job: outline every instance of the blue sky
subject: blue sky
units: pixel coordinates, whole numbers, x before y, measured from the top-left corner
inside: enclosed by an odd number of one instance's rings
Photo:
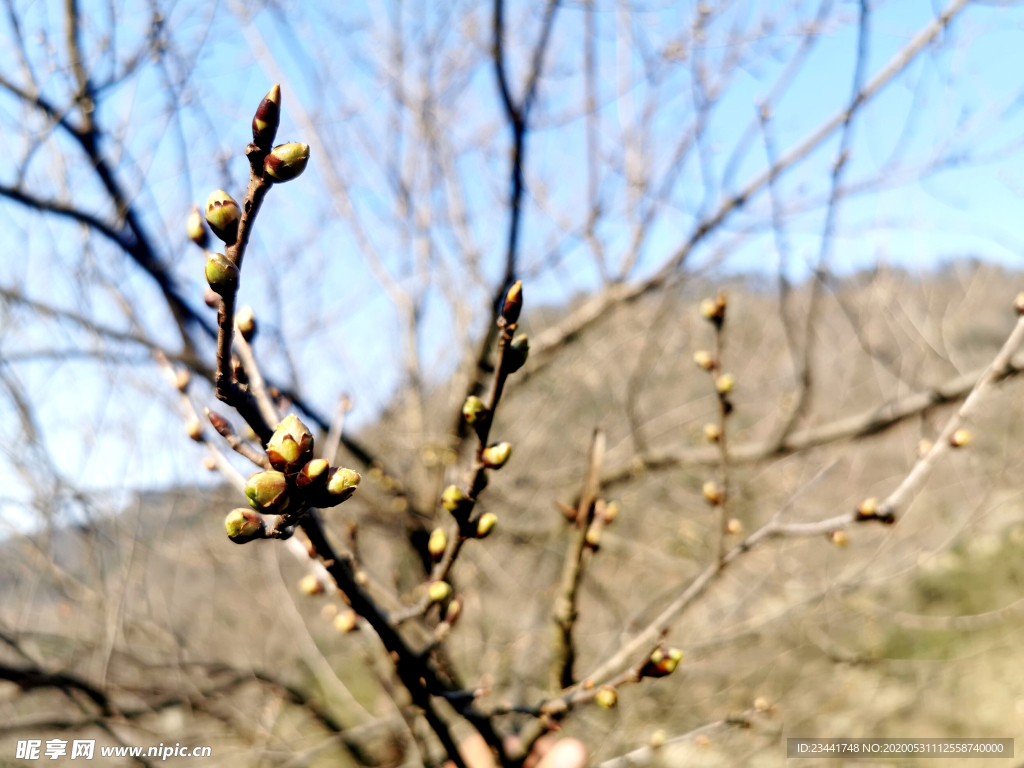
[[[149,231],[195,305],[202,303],[202,255],[184,240],[183,223],[189,206],[220,186],[241,197],[248,167],[242,156],[252,112],[275,74],[252,42],[262,38],[286,80],[281,140],[308,140],[292,106],[302,103],[327,149],[336,174],[348,183],[358,220],[391,274],[405,288],[416,284],[412,236],[396,217],[386,157],[394,149],[385,34],[396,25],[394,3],[288,4],[289,29],[269,10],[260,11],[246,35],[230,5],[181,3],[166,14],[176,49],[165,70],[150,64],[106,93],[97,118],[124,141],[108,145],[121,179],[135,191]],[[925,271],[954,258],[974,257],[1019,267],[1022,241],[1018,231],[1024,126],[1020,108],[1024,12],[1016,6],[980,5],[967,8],[940,45],[930,48],[861,112],[854,125],[846,181],[856,183],[881,174],[891,186],[851,197],[841,207],[830,265],[841,274],[882,262]],[[341,391],[355,398],[354,425],[369,423],[387,405],[401,380],[401,323],[360,253],[352,225],[337,216],[322,158],[314,156],[304,177],[274,190],[261,216],[243,278],[242,301],[253,305],[266,328],[256,350],[277,379],[300,372],[305,393],[327,413]],[[62,474],[89,487],[124,489],[210,481],[198,467],[202,452],[183,438],[174,398],[152,367],[46,360],[8,365],[36,403],[39,421]],[[421,77],[442,83],[449,68],[456,73],[438,97],[444,140],[461,151],[454,164],[465,195],[469,235],[480,246],[482,275],[492,283],[500,273],[505,231],[509,139],[486,50],[489,6],[478,3],[408,5],[401,20],[407,39],[405,87],[414,92]],[[561,231],[580,223],[587,208],[586,123],[580,114],[583,13],[575,3],[559,10],[528,146],[528,197],[520,250],[528,303],[559,305],[599,286],[600,278],[583,240]],[[655,80],[643,77],[643,63],[689,31],[694,7],[691,3],[637,3],[629,56],[614,6],[597,5],[602,200],[608,210],[598,229],[608,253],[618,258],[629,242],[631,221],[620,169],[623,122],[646,129],[643,151],[656,179],[693,114],[689,69],[665,67]],[[121,329],[129,327],[124,306],[109,286],[131,297],[136,319],[147,334],[171,347],[177,343],[151,282],[108,244],[0,199],[1,284]],[[655,270],[692,230],[705,194],[704,171],[720,179],[757,106],[798,42],[792,28],[813,17],[817,4],[746,3],[733,5],[710,28],[700,52],[713,74],[737,47],[723,39],[730,26],[781,13],[782,24],[750,34],[758,45],[778,47],[740,66],[710,118],[704,170],[694,152],[652,231],[631,280]],[[856,49],[856,4],[835,3],[831,24],[774,110],[770,131],[780,153],[800,140],[849,100]],[[445,291],[457,286],[476,303],[471,328],[479,333],[485,295],[460,270],[456,232],[436,224],[431,239],[436,276],[426,289],[420,348],[429,382],[440,383],[450,374],[459,345]],[[26,168],[25,186],[109,215],[94,176],[63,137],[46,141]],[[872,5],[866,73],[873,74],[937,13],[934,3],[903,0]],[[66,100],[59,4],[31,3],[24,18],[30,57],[43,67],[50,47],[56,64],[42,75],[51,98]],[[95,348],[97,342],[67,323],[36,323],[20,312],[0,340],[0,358],[46,348]],[[835,136],[778,184],[781,197],[796,204],[824,196],[839,140]],[[819,251],[824,207],[818,203],[787,221],[791,279],[803,278]],[[762,227],[711,272],[746,273],[774,280],[779,258],[771,233]],[[539,25],[539,3],[508,3],[509,58],[513,81],[520,84]],[[768,198],[762,193],[693,255],[689,268],[707,267],[715,248],[743,226],[765,221]],[[86,3],[90,16],[85,32],[87,55],[100,80],[112,67],[98,45],[109,27],[104,3]],[[766,166],[765,146],[759,130],[728,188],[713,186],[711,207]],[[117,28],[118,52],[131,51],[151,21],[143,6],[128,4]],[[10,97],[0,96],[0,136],[23,154],[26,119]],[[430,182],[414,146],[401,150],[418,184]],[[0,468],[16,501],[27,498],[17,471]],[[921,177],[917,170],[939,151],[951,166]],[[181,82],[181,110],[169,110],[168,80]],[[16,77],[18,64],[11,49],[0,55],[0,69]],[[553,250],[562,255],[553,269],[536,271],[541,255]],[[424,199],[443,212],[444,196],[433,186]],[[659,107],[648,117],[640,110],[656,94]],[[427,59],[428,42],[443,53]],[[406,131],[416,116],[402,116]]]

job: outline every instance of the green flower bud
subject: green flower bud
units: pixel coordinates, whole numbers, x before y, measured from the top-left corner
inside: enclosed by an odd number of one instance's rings
[[[498,520],[497,516],[492,513],[489,512],[482,514],[478,521],[476,533],[477,537],[481,539],[486,537],[494,528]]]
[[[234,543],[245,543],[259,537],[260,533],[264,530],[264,523],[261,517],[257,513],[247,509],[235,509],[228,514],[225,520],[225,529],[228,536]]]
[[[339,467],[331,471],[327,485],[328,498],[321,506],[334,506],[345,501],[353,495],[361,479],[360,474],[350,469]]]
[[[288,473],[294,472],[311,458],[313,447],[313,436],[309,429],[293,414],[289,414],[280,422],[266,447],[267,454],[271,464],[275,469]]]
[[[611,709],[615,707],[617,703],[617,692],[615,688],[609,685],[604,685],[595,693],[595,702],[601,707],[605,709]]]
[[[265,150],[270,148],[278,130],[280,119],[280,109],[281,95],[280,86],[275,84],[258,106],[252,122],[253,143]]]
[[[505,366],[508,373],[514,373],[520,369],[526,363],[529,352],[529,342],[527,334],[519,334],[514,337],[505,353]]]
[[[521,311],[523,301],[522,292],[522,285],[521,281],[517,280],[508,289],[504,298],[501,315],[507,324],[513,324],[517,322]]]
[[[442,528],[437,528],[432,531],[428,541],[428,550],[435,559],[440,559],[447,547],[447,536],[445,532]]]
[[[205,269],[205,275],[211,289],[217,294],[222,296],[232,292],[237,289],[239,278],[239,269],[221,253],[211,253],[207,261]]]
[[[725,395],[732,391],[735,385],[735,378],[732,374],[726,373],[716,378],[715,383],[715,390],[721,395]]]
[[[309,159],[309,145],[304,143],[287,143],[276,146],[266,157],[264,163],[265,174],[272,182],[285,182],[295,178],[303,172]]]
[[[229,245],[234,244],[237,239],[238,228],[241,215],[241,211],[237,203],[229,194],[222,190],[216,190],[209,196],[206,206],[206,220],[215,235]]]
[[[250,477],[245,488],[245,492],[250,504],[254,509],[264,512],[274,514],[284,511],[288,504],[287,479],[282,472],[272,470],[256,473]]]
[[[435,581],[430,586],[428,590],[428,594],[432,602],[441,602],[451,595],[452,590],[449,584],[443,581]]]
[[[200,210],[197,205],[193,205],[186,222],[186,229],[189,239],[199,247],[206,248],[208,241],[208,235]]]
[[[239,332],[246,341],[251,341],[255,334],[257,329],[256,320],[252,308],[248,306],[243,306],[235,312],[235,322]]]
[[[474,395],[470,395],[466,400],[461,411],[467,423],[473,424],[479,421],[487,415],[488,411],[481,399]]]
[[[450,485],[444,491],[441,498],[442,504],[447,511],[454,513],[463,510],[469,505],[470,501],[464,492],[457,485]]]
[[[501,442],[485,448],[482,452],[482,461],[488,467],[494,469],[501,469],[511,456],[512,448],[509,442]]]
[[[642,677],[663,677],[672,673],[676,668],[684,655],[682,651],[674,648],[658,648],[653,652],[648,661],[642,668],[640,673]]]
[[[296,477],[296,485],[301,488],[309,486],[316,482],[326,482],[328,475],[329,463],[324,459],[314,459],[302,467]]]

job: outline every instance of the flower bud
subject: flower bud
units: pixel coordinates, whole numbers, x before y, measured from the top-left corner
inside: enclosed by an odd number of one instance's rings
[[[296,477],[296,485],[301,488],[309,486],[316,482],[325,482],[328,478],[329,463],[324,459],[314,459],[303,466],[300,470]]]
[[[1015,298],[1013,304],[1014,308],[1018,315],[1024,315],[1024,292],[1020,292]]]
[[[481,539],[486,537],[494,528],[498,520],[497,516],[493,513],[488,512],[481,515],[477,523],[476,532],[476,536]]]
[[[726,307],[726,300],[724,294],[719,293],[716,299],[707,298],[701,301],[700,306],[700,312],[703,318],[716,325],[720,326],[724,319]]]
[[[516,280],[508,289],[505,295],[502,307],[501,316],[507,324],[513,324],[517,322],[521,311],[523,299],[522,296],[522,284],[520,280]]]
[[[447,511],[454,513],[464,510],[469,505],[470,501],[464,492],[457,485],[450,485],[444,491],[441,498],[442,504]]]
[[[617,692],[615,688],[609,685],[604,685],[599,688],[595,695],[595,702],[601,707],[605,709],[611,709],[615,707],[617,703]]]
[[[829,532],[829,539],[832,544],[838,547],[844,547],[848,545],[848,537],[845,531],[841,529],[837,529]]]
[[[499,469],[504,466],[510,457],[512,448],[509,442],[501,442],[485,448],[482,452],[482,460],[485,466],[494,469]]]
[[[203,442],[203,437],[202,426],[197,418],[190,418],[186,423],[185,428],[186,434],[193,440],[197,442]]]
[[[715,361],[713,356],[708,350],[699,350],[694,353],[693,358],[694,362],[702,369],[706,371],[712,370],[715,366]]]
[[[470,395],[466,400],[462,409],[462,413],[465,420],[468,424],[474,424],[484,418],[487,414],[488,410],[481,399],[474,395]]]
[[[732,374],[726,373],[717,377],[715,381],[715,388],[719,395],[726,395],[733,390],[735,383],[735,378]]]
[[[209,471],[213,471],[217,470],[217,462],[214,456],[208,455],[203,458],[202,463],[204,468]]]
[[[430,586],[428,590],[429,599],[433,602],[441,602],[450,596],[452,590],[449,584],[443,581],[435,581]]]
[[[308,574],[299,581],[299,589],[304,595],[312,596],[323,593],[325,589],[324,585],[316,575],[312,574]]]
[[[620,511],[620,504],[616,501],[611,501],[603,506],[601,513],[602,518],[606,524],[610,524],[614,522]]]
[[[972,439],[972,435],[967,429],[957,429],[950,438],[950,447],[957,448],[968,446]]]
[[[710,442],[717,442],[721,437],[721,431],[718,425],[711,423],[704,425],[703,431],[705,439]]]
[[[304,143],[287,143],[276,146],[269,152],[264,161],[264,168],[265,174],[272,182],[284,182],[294,179],[304,171],[309,158],[309,145]]]
[[[354,610],[350,609],[346,609],[337,614],[333,623],[335,630],[340,634],[350,633],[356,629],[358,625],[358,617]]]
[[[666,739],[666,735],[665,731],[660,729],[653,732],[650,737],[648,745],[650,749],[655,750],[660,749],[664,744]]]
[[[246,341],[251,341],[255,334],[257,329],[256,320],[252,308],[248,306],[242,306],[235,314],[235,322],[239,332]]]
[[[704,483],[702,490],[703,496],[708,503],[714,506],[721,504],[723,500],[724,496],[723,492],[716,482],[710,480]]]
[[[281,95],[280,86],[275,84],[259,104],[252,121],[252,127],[253,143],[263,149],[269,149],[276,135],[280,120],[280,109]]]
[[[461,601],[457,598],[450,601],[447,607],[445,615],[445,621],[450,625],[454,624],[461,612]]]
[[[877,516],[879,508],[878,499],[874,497],[870,497],[863,500],[857,508],[857,517],[860,519],[871,519]]]
[[[600,546],[600,542],[603,526],[599,524],[591,524],[588,528],[585,534],[585,544],[595,550]]]
[[[771,705],[769,701],[766,697],[760,696],[753,701],[753,708],[758,712],[766,712],[771,709]]]
[[[361,475],[353,470],[346,468],[340,467],[333,470],[330,475],[327,488],[329,495],[336,497],[342,497],[342,500],[349,498],[354,492],[361,480]]]
[[[437,528],[432,531],[428,541],[428,552],[436,559],[440,559],[443,555],[447,547],[448,540],[445,531],[441,528]]]
[[[682,651],[674,648],[667,648],[659,647],[652,654],[640,671],[641,677],[663,677],[673,673],[684,655]]]
[[[220,296],[233,292],[237,287],[239,279],[239,269],[221,253],[211,253],[208,258],[205,269],[205,276],[211,289]]]
[[[225,520],[225,529],[228,536],[235,543],[245,543],[259,537],[260,533],[264,530],[264,523],[261,517],[255,511],[244,509],[235,509],[228,514]]]
[[[187,389],[191,379],[191,375],[188,369],[183,368],[176,373],[175,380],[175,386],[179,392],[185,392]]]
[[[254,509],[271,514],[282,512],[288,504],[287,479],[282,472],[272,470],[257,473],[251,476],[247,482],[245,492],[250,504]]]
[[[527,334],[517,334],[512,340],[505,352],[505,367],[508,373],[514,373],[523,367],[528,359],[529,351],[529,342]]]
[[[736,518],[732,518],[727,521],[725,528],[726,533],[730,535],[740,535],[744,529],[741,521]]]
[[[917,446],[916,451],[918,458],[922,458],[930,452],[933,446],[932,441],[927,439],[921,439]]]
[[[274,468],[287,473],[294,472],[311,458],[313,449],[313,435],[303,422],[293,414],[289,414],[279,424],[267,444],[266,451],[271,464]]]
[[[216,190],[209,196],[206,206],[206,220],[214,234],[228,245],[234,244],[237,239],[238,228],[241,215],[240,209],[236,201],[226,192],[222,190]]]
[[[198,246],[202,248],[206,248],[209,240],[207,231],[203,221],[202,215],[198,206],[193,205],[186,221],[186,229],[189,239]]]

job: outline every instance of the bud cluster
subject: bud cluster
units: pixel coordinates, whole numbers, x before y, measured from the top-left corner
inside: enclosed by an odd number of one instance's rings
[[[684,655],[682,651],[674,648],[658,647],[651,655],[647,661],[641,668],[639,673],[641,677],[663,677],[673,673]]]
[[[858,506],[855,513],[858,521],[878,520],[880,522],[887,524],[891,524],[895,522],[895,515],[891,510],[883,512],[881,507],[877,498],[870,497],[863,500]]]
[[[585,542],[588,547],[595,551],[600,547],[601,538],[604,528],[614,522],[620,512],[620,507],[617,501],[606,502],[603,498],[595,501],[593,518],[588,526],[585,536]]]

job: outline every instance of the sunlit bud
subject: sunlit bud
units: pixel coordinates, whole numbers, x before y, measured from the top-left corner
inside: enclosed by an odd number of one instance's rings
[[[369,583],[369,578],[366,572],[362,570],[357,570],[354,575],[354,579],[357,584],[364,587]]]
[[[212,456],[208,455],[203,458],[202,463],[205,469],[209,471],[215,471],[217,468],[217,463],[216,459]]]
[[[735,382],[735,378],[732,374],[726,373],[717,377],[715,381],[715,388],[719,395],[723,395],[728,394],[734,388]]]
[[[252,124],[253,143],[265,150],[270,148],[276,135],[280,120],[280,109],[281,97],[280,86],[275,84],[259,104],[255,113]]]
[[[611,709],[615,707],[617,703],[617,692],[615,688],[608,685],[604,685],[595,693],[595,702],[601,707],[605,709]]]
[[[200,209],[197,205],[193,205],[186,222],[187,235],[191,241],[200,247],[206,248],[209,239]]]
[[[612,501],[603,506],[601,513],[601,515],[607,525],[615,521],[620,511],[620,504],[616,501]]]
[[[1022,292],[1017,294],[1013,303],[1015,311],[1020,315],[1024,315],[1024,292]]]
[[[273,182],[284,182],[294,179],[304,171],[309,158],[309,145],[304,143],[287,143],[276,146],[269,152],[264,161],[264,170],[267,177]]]
[[[642,677],[663,677],[673,673],[679,663],[682,659],[684,654],[681,650],[673,648],[666,648],[660,647],[653,652],[648,661],[643,667],[640,672]]]
[[[726,533],[730,535],[740,535],[744,529],[741,521],[736,518],[732,518],[727,521],[725,529]]]
[[[694,739],[694,744],[701,748],[708,748],[711,744],[711,739],[705,734],[698,734]]]
[[[704,426],[703,431],[705,438],[710,442],[717,442],[721,437],[721,431],[718,425],[711,423],[709,423]]]
[[[765,697],[761,696],[756,698],[753,703],[754,709],[759,712],[767,712],[771,707],[769,700]]]
[[[239,270],[225,255],[218,253],[210,253],[205,268],[205,276],[212,291],[221,296],[234,291],[237,287],[239,279]]]
[[[250,510],[244,509],[235,509],[228,514],[225,520],[225,529],[229,538],[236,543],[245,543],[258,537],[264,528],[264,522],[258,514]]]
[[[447,547],[448,540],[445,531],[441,528],[437,528],[432,531],[428,541],[428,551],[435,559],[439,559],[444,553]]]
[[[328,481],[328,492],[331,496],[340,497],[344,500],[351,496],[361,480],[361,476],[353,470],[346,468],[340,467],[333,470]]]
[[[482,400],[474,395],[470,395],[466,400],[463,406],[462,413],[467,423],[474,424],[489,413]]]
[[[203,442],[203,437],[202,426],[197,418],[190,418],[186,423],[185,428],[186,434],[193,440],[197,442]]]
[[[346,609],[337,614],[333,623],[335,630],[340,634],[350,633],[356,629],[358,624],[358,617],[354,610],[350,609]]]
[[[316,575],[312,574],[308,574],[299,581],[299,589],[303,594],[311,596],[323,593],[325,589],[324,585]]]
[[[709,371],[713,369],[715,365],[714,357],[708,350],[698,350],[694,353],[693,358],[694,361],[702,370]]]
[[[183,368],[176,373],[175,380],[175,385],[179,392],[185,392],[191,380],[191,375],[188,369]]]
[[[293,414],[289,414],[280,422],[266,446],[267,455],[273,467],[284,472],[293,472],[309,460],[313,450],[313,435],[303,422]]]
[[[206,206],[206,220],[214,234],[228,245],[234,244],[237,239],[238,228],[241,215],[240,209],[236,201],[226,192],[222,190],[216,190],[209,196]]]
[[[950,439],[950,445],[954,448],[966,447],[972,440],[972,435],[967,429],[959,429],[954,432]]]
[[[723,500],[723,494],[722,490],[716,482],[709,480],[703,484],[702,492],[705,499],[710,505],[719,505]]]
[[[430,586],[428,590],[429,599],[433,602],[441,602],[450,596],[452,590],[449,584],[443,581],[435,581]]]
[[[257,329],[256,319],[252,308],[248,306],[243,306],[236,311],[235,316],[235,321],[239,332],[246,341],[251,341],[255,334]]]
[[[726,306],[726,300],[724,294],[719,294],[716,299],[707,298],[701,301],[700,306],[700,312],[703,318],[719,326],[724,319]]]
[[[860,519],[870,519],[875,517],[878,513],[878,499],[874,497],[870,497],[863,500],[857,508],[857,514]]]
[[[469,505],[470,501],[462,489],[455,485],[450,485],[444,491],[441,498],[442,504],[446,510],[453,513],[463,510]]]
[[[583,689],[586,691],[592,690],[596,684],[593,679],[589,678],[583,681]]]
[[[664,745],[666,738],[665,730],[658,730],[653,732],[649,740],[649,748],[653,750],[659,749]]]
[[[588,546],[594,549],[599,548],[602,531],[602,526],[598,525],[592,525],[588,527],[585,536],[585,541]]]
[[[932,440],[923,439],[919,441],[916,450],[918,458],[922,458],[930,452],[933,446]]]
[[[203,295],[204,302],[210,309],[218,309],[221,303],[221,299],[218,293],[210,288],[206,288]]]
[[[528,358],[529,352],[529,342],[527,334],[518,334],[513,338],[505,352],[505,368],[510,373],[514,373],[524,366]]]
[[[848,537],[845,531],[840,529],[830,531],[829,539],[832,544],[838,547],[843,547],[847,546],[849,542]]]
[[[482,461],[488,467],[494,469],[501,469],[510,457],[512,448],[509,442],[501,442],[488,447],[482,451]]]
[[[245,492],[251,506],[255,509],[269,513],[278,513],[286,507],[288,502],[286,476],[281,472],[272,470],[257,473],[251,476],[247,482]]]
[[[498,521],[497,516],[493,513],[488,512],[481,515],[477,523],[476,534],[478,538],[485,538],[494,528]]]
[[[519,317],[523,302],[521,281],[516,280],[508,289],[505,295],[502,307],[501,315],[508,324],[516,323]]]
[[[461,601],[457,598],[452,600],[451,600],[447,607],[445,615],[445,620],[449,625],[454,624],[461,612]]]
[[[300,470],[296,477],[296,485],[301,488],[309,486],[318,481],[322,482],[326,481],[328,477],[329,463],[324,459],[314,459],[303,466]]]

